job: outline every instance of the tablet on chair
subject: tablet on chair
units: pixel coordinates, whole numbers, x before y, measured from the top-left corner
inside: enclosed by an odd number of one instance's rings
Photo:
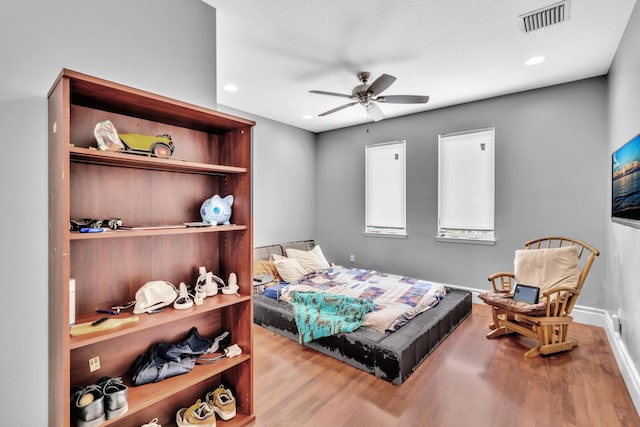
[[[537,304],[539,299],[539,293],[540,289],[538,287],[525,285],[521,284],[516,284],[513,299],[516,301],[532,304]]]

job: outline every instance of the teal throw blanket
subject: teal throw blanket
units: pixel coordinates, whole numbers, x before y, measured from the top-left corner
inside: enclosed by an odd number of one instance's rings
[[[375,310],[375,303],[371,301],[347,296],[318,292],[292,292],[291,304],[293,308],[294,316],[298,330],[299,340],[301,344],[309,342],[319,338],[334,335],[341,332],[353,332],[362,325],[365,314]]]

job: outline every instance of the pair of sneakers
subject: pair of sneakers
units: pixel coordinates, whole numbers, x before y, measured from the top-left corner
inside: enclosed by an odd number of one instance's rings
[[[218,388],[207,393],[205,397],[205,401],[199,400],[188,408],[183,408],[178,411],[176,415],[176,422],[179,427],[204,426],[216,427],[216,413],[223,421],[228,421],[236,416],[236,402],[234,397],[230,390],[221,385]]]
[[[103,377],[94,384],[84,387],[75,387],[72,389],[71,404],[71,414],[77,427],[94,427],[99,426],[108,419],[116,418],[127,412],[128,406],[127,393],[128,389],[120,377]]]

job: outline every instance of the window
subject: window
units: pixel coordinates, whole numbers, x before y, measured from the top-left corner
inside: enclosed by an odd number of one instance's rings
[[[483,129],[442,135],[438,136],[438,162],[439,170],[438,193],[438,222],[437,239],[442,240],[454,240],[473,241],[494,244],[494,204],[495,128]]]
[[[406,237],[406,141],[396,141],[365,146],[365,206],[365,234],[390,236],[395,237]]]

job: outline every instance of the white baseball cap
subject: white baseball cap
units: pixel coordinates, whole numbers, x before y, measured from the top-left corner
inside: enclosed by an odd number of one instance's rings
[[[135,297],[136,303],[133,312],[134,314],[138,314],[147,312],[167,306],[174,302],[178,295],[176,288],[171,283],[164,281],[151,281],[144,284],[136,293]]]

